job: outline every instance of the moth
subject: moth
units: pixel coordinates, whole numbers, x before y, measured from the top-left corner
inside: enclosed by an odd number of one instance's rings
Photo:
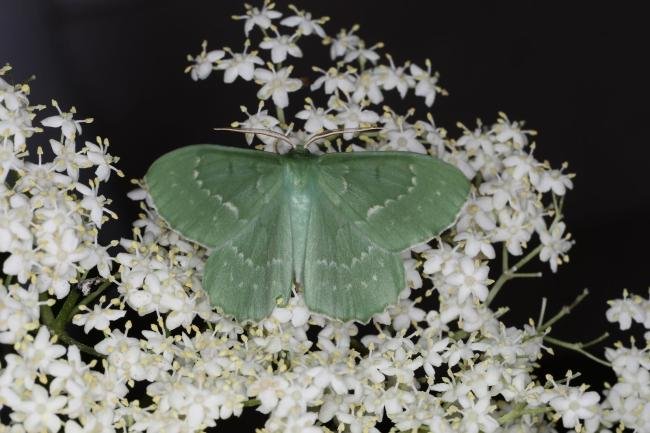
[[[212,250],[205,265],[202,283],[212,304],[240,321],[261,319],[269,315],[277,303],[288,301],[293,287],[302,292],[309,310],[339,319],[365,321],[397,300],[399,294],[406,286],[404,266],[400,251],[429,240],[453,224],[468,195],[471,184],[457,168],[435,157],[408,152],[391,151],[336,152],[317,156],[307,150],[308,145],[327,136],[350,131],[342,130],[318,134],[284,154],[207,144],[186,146],[163,155],[150,166],[144,179],[156,210],[171,228],[187,238]],[[287,136],[269,131],[234,129],[238,132],[264,133],[288,142]]]

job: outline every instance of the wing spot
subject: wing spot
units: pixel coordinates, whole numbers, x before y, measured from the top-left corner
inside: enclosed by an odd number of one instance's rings
[[[195,169],[194,171],[193,169],[192,175],[194,179],[198,179],[199,175],[199,171]]]
[[[264,191],[262,186],[263,182],[263,177],[259,177],[256,183],[255,187],[257,191],[262,192]]]
[[[380,205],[377,205],[370,207],[367,212],[367,218],[369,218],[373,215],[375,214],[383,208],[384,207]]]
[[[223,206],[232,212],[235,218],[238,218],[239,216],[238,208],[233,204],[230,202],[227,202],[223,203]]]

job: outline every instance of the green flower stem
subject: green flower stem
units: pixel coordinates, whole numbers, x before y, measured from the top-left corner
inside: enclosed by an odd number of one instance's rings
[[[284,110],[280,107],[276,105],[276,115],[278,119],[281,126],[286,126],[285,116],[284,114]]]
[[[59,332],[64,330],[68,320],[70,313],[75,307],[77,301],[80,295],[79,290],[73,289],[68,295],[64,303],[54,321],[53,326]]]
[[[580,295],[578,295],[574,301],[570,304],[562,307],[559,312],[547,321],[539,325],[538,330],[542,332],[549,328],[563,317],[567,315],[588,296],[589,290],[585,288]]]
[[[491,289],[485,302],[486,307],[490,305],[490,304],[499,292],[505,283],[510,280],[516,278],[536,278],[542,276],[541,272],[533,273],[517,273],[517,271],[538,255],[542,248],[541,243],[520,260],[514,265],[503,272]],[[504,252],[504,256],[508,255],[505,245],[503,246]],[[503,263],[507,263],[507,258],[505,258]]]
[[[40,306],[40,317],[45,325],[51,328],[53,324],[55,319],[52,311],[50,306],[44,303],[49,300],[49,295],[47,291],[39,294],[39,301],[43,303]]]
[[[543,323],[545,317],[547,302],[547,298],[545,297],[543,297],[537,322],[536,322],[538,325]]]
[[[260,405],[261,403],[259,399],[251,399],[244,401],[243,404],[244,407],[251,407]]]
[[[44,302],[40,306],[40,317],[43,324],[46,325],[52,334],[57,336],[60,340],[68,344],[77,346],[81,351],[96,357],[104,358],[106,356],[99,353],[91,347],[72,338],[66,333],[64,328],[60,329],[56,327],[57,318],[56,320],[50,306],[44,303],[50,298],[47,292],[44,292],[39,295],[39,301]]]
[[[564,341],[547,335],[543,337],[544,341],[566,349],[575,351],[600,364],[611,368],[611,364],[608,362],[584,350],[586,348],[597,344],[601,342],[610,335],[606,332],[596,338],[586,342],[577,342],[573,343]],[[543,333],[554,325],[555,323],[568,314],[587,297],[589,293],[588,289],[584,289],[582,292],[571,304],[563,306],[560,311],[547,321],[539,325],[538,332]]]
[[[56,333],[56,334],[60,340],[70,345],[74,345],[78,347],[80,351],[84,352],[90,355],[100,358],[105,358],[105,355],[98,352],[93,348],[83,343],[82,343],[71,337],[65,332]]]
[[[608,362],[584,350],[582,343],[572,343],[557,339],[549,336],[545,336],[544,341],[566,349],[572,350],[583,355],[592,360],[600,364],[610,368],[613,366]]]
[[[112,281],[106,280],[94,291],[85,297],[70,311],[65,319],[66,323],[76,314],[80,311],[80,306],[86,306],[90,303],[105,291],[110,285]]]
[[[606,332],[596,338],[587,342],[581,343],[581,346],[583,349],[597,344],[609,337],[609,334],[610,333]]]
[[[547,406],[537,407],[529,407],[524,402],[523,404],[517,405],[514,409],[502,416],[497,419],[497,422],[502,426],[516,420],[522,416],[527,415],[532,415],[543,414],[552,410],[552,408]]]

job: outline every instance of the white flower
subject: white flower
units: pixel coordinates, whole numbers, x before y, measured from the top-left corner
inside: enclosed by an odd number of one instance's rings
[[[465,205],[462,210],[457,223],[457,231],[466,231],[474,225],[476,225],[485,232],[491,232],[495,229],[496,225],[494,214],[493,212],[494,208],[492,199],[489,197],[480,197],[476,198],[470,198]]]
[[[409,258],[404,259],[404,265],[406,277],[407,286],[412,289],[417,289],[421,288],[423,283],[422,278],[418,269],[418,261],[409,257]],[[408,297],[410,293],[408,293],[407,296]]]
[[[73,140],[77,134],[81,134],[82,132],[81,123],[91,123],[93,119],[89,118],[81,120],[74,120],[73,115],[77,113],[75,107],[72,107],[69,112],[62,112],[57,102],[53,100],[52,105],[56,108],[59,113],[58,115],[47,117],[41,121],[42,125],[48,127],[61,128],[63,136],[68,139]]]
[[[282,15],[280,12],[273,10],[274,5],[269,0],[265,0],[262,9],[245,4],[246,10],[246,15],[233,16],[233,19],[240,20],[245,20],[244,28],[246,37],[255,25],[259,26],[262,30],[265,30],[272,26],[272,20],[280,18]]]
[[[313,33],[317,34],[319,37],[324,38],[326,35],[321,25],[329,19],[325,17],[318,19],[312,19],[311,13],[299,10],[292,6],[288,6],[293,10],[296,15],[285,18],[280,22],[283,25],[290,27],[298,27],[299,32],[304,35],[309,35]]]
[[[476,354],[475,352],[482,351],[480,352],[486,351],[489,346],[487,343],[480,341],[475,341],[471,338],[466,342],[460,340],[453,343],[446,351],[443,356],[449,366],[452,367],[458,364],[462,360],[471,360]]]
[[[487,433],[492,433],[499,427],[499,423],[489,415],[491,409],[490,404],[490,399],[486,397],[476,400],[472,400],[466,397],[462,396],[458,399],[462,407],[462,419],[460,424],[461,430],[465,433],[477,433],[480,431]]]
[[[380,58],[380,57],[376,50],[383,47],[383,43],[378,43],[370,47],[366,47],[364,42],[360,40],[356,47],[350,48],[347,52],[344,58],[344,62],[349,63],[353,62],[354,60],[358,60],[361,65],[364,65],[368,61],[374,65]]]
[[[77,180],[79,176],[79,169],[89,167],[92,165],[86,156],[76,151],[76,144],[73,140],[65,139],[63,144],[58,141],[51,139],[50,144],[53,152],[56,156],[54,160],[54,166],[57,171],[66,171],[69,176],[74,180]]]
[[[348,31],[342,28],[339,32],[336,37],[332,38],[330,42],[331,43],[330,50],[330,56],[332,60],[344,56],[349,51],[356,48],[360,44],[361,40],[358,36],[354,34],[359,28],[359,25],[355,25]]]
[[[31,221],[31,211],[26,213],[24,208],[10,209],[6,209],[0,210],[0,252],[9,252],[13,250],[17,243],[30,244],[33,236],[29,228]]]
[[[103,307],[99,304],[96,304],[91,311],[86,308],[82,309],[86,313],[79,313],[74,316],[72,321],[75,325],[84,327],[84,332],[87,333],[93,329],[104,331],[109,329],[110,322],[116,320],[125,316],[126,312],[125,310],[117,310]]]
[[[182,326],[188,330],[196,315],[195,297],[190,297],[181,292],[176,292],[172,295],[168,295],[161,298],[161,305],[170,311],[165,320],[165,325],[168,329],[172,330]]]
[[[228,49],[224,49],[232,56],[229,58],[220,60],[215,67],[218,70],[224,70],[224,83],[233,83],[238,76],[247,81],[254,79],[255,65],[263,65],[264,63],[260,57],[258,57],[256,51],[249,53],[247,52],[249,45],[248,40],[242,53],[234,53]]]
[[[256,113],[252,114],[249,113],[246,107],[242,106],[241,109],[248,117],[247,119],[237,123],[243,128],[269,130],[277,132],[281,132],[277,126],[279,123],[278,119],[268,114],[268,110],[263,109],[264,103],[260,102]],[[256,137],[266,145],[270,146],[276,143],[278,140],[272,137],[266,135],[258,134]],[[252,143],[255,134],[247,133],[245,136],[246,140],[249,145]],[[270,151],[270,149],[266,149],[265,150]]]
[[[19,110],[15,111],[7,110],[4,106],[0,104],[0,138],[7,140],[13,135],[14,149],[18,151],[24,151],[26,138],[31,137],[34,132],[38,132],[40,129],[32,126],[32,114],[25,110]]]
[[[326,71],[319,68],[313,68],[322,74],[311,84],[310,89],[313,91],[318,89],[324,86],[324,92],[327,94],[333,94],[335,91],[340,90],[346,94],[350,94],[355,90],[354,81],[351,75],[346,72],[341,73],[337,68],[331,67]]]
[[[492,240],[496,242],[505,242],[507,250],[510,254],[515,256],[522,255],[523,251],[522,247],[526,245],[531,236],[531,232],[530,225],[526,214],[522,212],[511,212],[506,209],[499,211],[499,225],[493,233]]]
[[[286,390],[277,405],[274,415],[284,418],[290,414],[301,413],[307,413],[307,408],[311,402],[317,399],[322,394],[322,390],[319,387],[311,385],[303,386],[293,383],[292,382]]]
[[[295,117],[301,119],[306,120],[304,127],[305,132],[314,133],[322,131],[323,129],[328,130],[334,130],[338,128],[333,115],[329,114],[330,110],[326,110],[320,107],[316,107],[312,104],[310,105],[305,105],[304,109],[296,113]]]
[[[213,50],[207,53],[207,41],[203,41],[201,53],[194,57],[188,55],[187,60],[194,63],[186,68],[186,72],[189,72],[192,80],[197,81],[206,79],[211,73],[216,62],[225,56],[225,51],[221,50]]]
[[[550,231],[546,231],[545,229],[539,233],[540,239],[543,246],[539,256],[542,262],[546,262],[548,261],[553,272],[556,272],[559,264],[568,261],[566,254],[573,244],[573,241],[569,240],[570,235],[564,236],[564,232],[566,228],[564,222],[558,222],[551,227]]]
[[[268,413],[276,407],[279,401],[279,396],[285,393],[289,387],[289,382],[281,376],[279,376],[268,374],[264,374],[248,387],[248,396],[260,399],[261,405],[257,407],[258,412]]]
[[[314,424],[317,420],[318,414],[313,412],[300,413],[298,416],[292,416],[280,418],[271,417],[265,424],[265,429],[270,433],[322,433],[324,429]]]
[[[464,252],[467,256],[472,258],[476,257],[479,253],[483,254],[486,258],[491,259],[495,258],[495,251],[493,246],[489,241],[486,235],[473,231],[459,232],[454,238],[454,241],[464,241],[465,243]]]
[[[49,329],[45,326],[41,326],[36,336],[29,344],[21,346],[19,353],[32,367],[44,373],[48,373],[52,363],[55,359],[59,358],[66,353],[66,347],[56,344],[52,344]]]
[[[13,86],[9,84],[0,77],[0,102],[4,102],[6,108],[11,111],[17,111],[21,108],[27,106],[29,102],[24,92],[25,87],[21,85]]]
[[[473,295],[482,302],[487,298],[488,292],[487,288],[489,268],[479,264],[474,260],[470,258],[463,258],[460,262],[460,268],[457,272],[453,273],[445,279],[450,284],[458,287],[458,297],[460,302],[464,302],[469,295]]]
[[[407,329],[411,326],[411,323],[416,323],[424,320],[425,316],[425,311],[415,306],[415,302],[408,299],[401,299],[398,304],[389,307],[389,313],[393,318],[391,323],[396,332]]]
[[[69,280],[76,275],[76,267],[79,261],[86,257],[87,252],[81,243],[79,238],[73,229],[66,229],[60,234],[58,233],[44,237],[42,240],[43,255],[41,261],[43,265],[50,267],[52,273],[51,277],[52,279],[51,286],[57,298],[61,299],[69,293],[70,287]]]
[[[628,297],[627,291],[624,291],[623,298],[608,301],[610,308],[607,310],[606,315],[608,321],[614,323],[618,322],[621,330],[625,330],[630,329],[633,320],[639,323],[643,323],[646,319],[646,312],[639,301],[640,297]]]
[[[358,76],[354,85],[355,90],[352,95],[352,100],[357,103],[361,103],[367,100],[374,104],[380,104],[383,100],[383,95],[374,69],[364,71]]]
[[[415,399],[414,395],[412,393],[394,386],[388,389],[384,394],[381,403],[385,410],[387,415],[398,414],[414,403]]]
[[[409,88],[412,88],[415,84],[415,80],[405,72],[406,66],[396,67],[394,64],[391,56],[387,55],[390,65],[390,66],[381,65],[377,67],[376,72],[378,82],[382,85],[385,90],[397,89],[401,97],[404,98]]]
[[[431,62],[427,59],[426,63],[427,71],[414,64],[410,65],[410,73],[417,82],[415,89],[415,95],[420,96],[425,98],[425,104],[429,107],[433,105],[436,95],[440,90],[437,84],[438,78],[437,74],[431,74]]]
[[[549,402],[550,406],[562,417],[562,423],[565,428],[574,428],[580,419],[586,420],[595,416],[598,410],[597,403],[601,397],[594,391],[585,392],[582,388],[572,387],[564,387],[556,397],[552,398]]]
[[[420,120],[416,121],[415,128],[419,131],[425,142],[427,142],[431,147],[431,154],[442,159],[447,152],[446,147],[445,137],[447,132],[442,128],[437,127],[434,122],[433,117],[429,112],[427,115],[427,122]]]
[[[519,204],[522,197],[524,197],[529,187],[524,181],[516,179],[510,176],[504,176],[495,178],[481,184],[478,191],[485,196],[491,196],[493,207],[496,211],[501,211],[507,206],[521,210]]]
[[[614,371],[621,375],[625,372],[636,374],[641,367],[646,370],[650,370],[650,356],[647,348],[643,349],[639,349],[635,347],[626,348],[624,347],[620,347],[616,349],[610,348],[606,349],[605,354],[606,358],[612,363]]]
[[[418,138],[418,132],[412,125],[406,124],[399,118],[395,125],[387,124],[382,133],[387,136],[387,147],[390,149],[402,151],[409,151],[417,153],[426,154],[427,150]]]
[[[566,189],[573,189],[572,175],[563,173],[561,170],[554,169],[549,171],[544,171],[539,178],[534,184],[537,190],[542,193],[550,191],[559,196],[562,196],[566,194]]]
[[[342,106],[336,116],[336,121],[338,124],[342,124],[343,128],[348,129],[353,129],[374,124],[379,120],[379,115],[375,112],[365,108],[355,103],[350,103]],[[346,133],[342,136],[349,141],[354,135],[354,133]]]
[[[4,260],[2,271],[5,275],[12,275],[17,277],[18,282],[25,284],[29,279],[33,269],[39,262],[38,258],[31,244],[27,245],[20,243],[12,248],[11,255]]]
[[[87,141],[85,142],[86,154],[87,157],[90,162],[97,167],[95,171],[95,176],[99,182],[103,182],[109,179],[111,171],[115,171],[118,176],[122,177],[124,176],[122,172],[112,165],[119,161],[119,158],[111,155],[107,153],[109,145],[108,139],[102,139],[97,136],[97,144]]]
[[[422,255],[425,259],[423,266],[423,274],[434,274],[441,271],[443,275],[447,276],[455,270],[459,256],[457,252],[447,244],[441,243],[440,248],[427,250],[422,253]]]
[[[523,123],[515,122],[510,121],[505,114],[499,112],[500,116],[496,124],[494,124],[490,132],[493,134],[497,142],[502,143],[510,142],[514,144],[514,148],[519,150],[525,147],[528,143],[527,135],[534,135],[536,132],[529,130],[522,130]]]
[[[514,179],[518,180],[527,175],[533,179],[537,169],[541,164],[535,159],[531,153],[518,152],[518,153],[508,157],[503,160],[503,163],[505,167],[513,169],[512,175]]]
[[[422,347],[423,367],[428,377],[435,378],[435,368],[440,367],[443,362],[443,354],[446,350],[450,340],[449,338],[444,338],[435,342],[424,338],[419,341],[419,343]]]
[[[3,395],[22,421],[25,431],[29,433],[35,433],[45,431],[57,433],[62,425],[62,422],[59,416],[64,414],[64,407],[67,403],[68,399],[63,395],[50,396],[47,390],[43,387],[39,385],[34,385],[28,399],[23,400],[10,389]]]
[[[277,71],[273,68],[270,70],[260,68],[255,70],[255,81],[262,86],[257,94],[258,98],[265,100],[271,98],[276,106],[280,108],[285,108],[289,105],[288,93],[299,90],[302,82],[298,79],[290,78],[293,67],[286,67]]]
[[[292,327],[301,327],[308,322],[310,315],[309,309],[305,306],[304,301],[301,296],[294,296],[289,301],[288,305],[285,307],[276,307],[271,315],[281,323],[286,323],[291,322]]]
[[[5,137],[0,144],[0,180],[3,184],[11,170],[17,171],[23,167],[23,160],[19,157],[12,141]]]
[[[90,219],[99,229],[103,223],[103,216],[105,212],[117,219],[117,215],[104,206],[110,204],[111,200],[102,195],[98,195],[98,185],[92,181],[89,187],[78,182],[75,186],[76,190],[80,192],[83,196],[83,197],[80,203],[81,207],[82,207],[90,212]]]
[[[293,35],[281,35],[276,32],[276,37],[272,38],[268,37],[263,40],[259,45],[261,49],[271,50],[271,56],[272,62],[277,64],[285,61],[288,55],[299,58],[302,57],[302,51],[295,42],[295,40],[299,34],[297,33]]]
[[[107,251],[107,247],[96,244],[86,246],[87,255],[80,261],[80,265],[85,269],[91,269],[95,267],[101,277],[108,279],[111,273],[113,258]],[[87,283],[81,282],[82,286],[82,289],[91,287],[88,285],[83,286],[89,282],[95,282],[92,280],[86,280]]]
[[[0,284],[0,344],[12,345],[22,340],[32,328],[33,324],[37,324],[39,317],[39,309],[40,305],[37,292],[33,286],[27,290],[17,285],[13,285],[6,289],[4,285]]]

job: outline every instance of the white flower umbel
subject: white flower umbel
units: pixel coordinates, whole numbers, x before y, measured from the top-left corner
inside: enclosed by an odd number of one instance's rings
[[[247,406],[267,416],[262,432],[379,432],[381,428],[423,432],[548,432],[567,427],[577,432],[647,431],[650,420],[650,300],[627,291],[611,302],[606,318],[625,331],[637,325],[646,327],[645,339],[613,344],[601,358],[595,347],[607,334],[588,342],[567,342],[553,337],[553,325],[575,309],[587,292],[547,319],[545,299],[538,321],[511,327],[500,320],[506,309],[491,310],[491,303],[514,279],[537,278],[542,274],[526,270],[532,260],[546,261],[554,273],[567,260],[572,241],[563,217],[563,198],[573,185],[565,163],[557,169],[537,157],[544,152],[530,141],[535,132],[499,113],[496,122],[447,132],[427,113],[438,98],[445,95],[431,61],[392,59],[382,43],[368,44],[361,38],[359,25],[326,36],[325,21],[293,6],[283,11],[267,0],[232,18],[243,21],[244,49],[238,53],[226,47],[208,50],[205,40],[197,55],[188,56],[190,79],[197,81],[223,73],[222,81],[257,88],[257,109],[240,108],[245,116],[231,126],[294,134],[296,140],[318,132],[380,125],[381,130],[358,134],[348,133],[310,144],[310,152],[400,150],[433,155],[458,167],[472,183],[470,196],[454,224],[435,239],[402,252],[406,281],[398,301],[363,324],[337,321],[308,311],[300,290],[260,322],[241,324],[213,309],[202,287],[203,266],[210,252],[169,229],[156,213],[142,181],[129,196],[141,204],[132,235],[100,244],[100,234],[115,216],[108,208],[112,198],[103,190],[112,173],[122,176],[107,139],[83,140],[82,119],[71,109],[65,113],[56,103],[41,117],[42,106],[30,106],[28,84],[9,84],[9,67],[0,68],[0,255],[0,349],[6,354],[0,364],[0,407],[13,432],[203,431],[222,428],[221,420],[242,415]],[[550,346],[572,350],[612,369],[616,379],[603,395],[574,384],[574,373],[559,381],[543,373]],[[313,66],[311,76],[292,77],[295,58],[311,55],[302,44],[308,38],[321,39],[334,63]],[[286,153],[293,146],[273,136],[246,132],[245,141],[263,151]],[[44,139],[36,124],[58,132],[57,140]],[[395,96],[421,102],[417,108],[401,107]]]

